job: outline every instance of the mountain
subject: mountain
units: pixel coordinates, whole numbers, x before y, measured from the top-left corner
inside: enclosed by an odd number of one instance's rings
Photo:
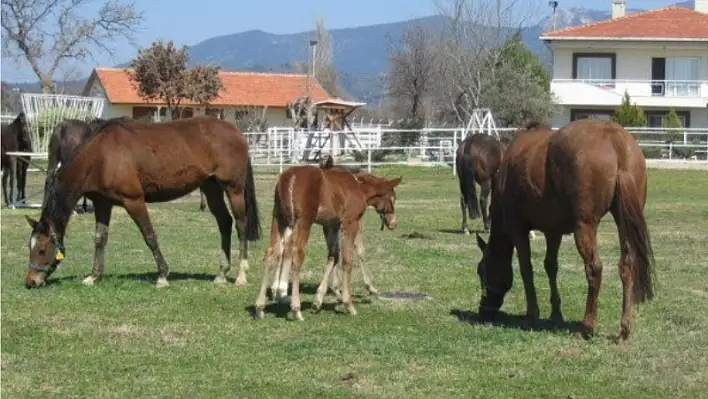
[[[347,93],[359,100],[376,104],[382,97],[382,77],[388,67],[388,51],[390,43],[398,43],[407,28],[415,23],[419,23],[433,30],[440,30],[444,25],[445,19],[439,15],[419,19],[371,26],[331,30],[335,64],[340,74],[340,82]],[[313,35],[313,31],[290,34],[272,34],[257,29],[244,32],[210,38],[190,47],[190,64],[201,63],[217,64],[227,71],[288,72],[294,61],[304,61],[310,49],[308,43]],[[555,18],[555,25],[558,29],[611,18],[610,10],[594,10],[583,7],[557,8]],[[547,46],[539,38],[542,32],[553,29],[553,16],[547,16],[534,25],[525,27],[521,32],[524,43],[550,67],[551,55]],[[82,82],[72,82],[70,91],[75,92],[77,87],[81,88]],[[676,5],[693,8],[693,1],[687,1]],[[628,9],[628,13],[642,11],[638,9]],[[32,91],[31,86],[22,88]]]

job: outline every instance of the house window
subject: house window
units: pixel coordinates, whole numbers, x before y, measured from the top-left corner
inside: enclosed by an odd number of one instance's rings
[[[665,69],[667,82],[665,95],[679,97],[698,97],[700,89],[699,72],[700,61],[698,57],[667,57],[665,63]]]
[[[615,111],[609,110],[583,110],[571,109],[571,121],[586,119],[601,120],[610,120]]]
[[[664,125],[668,115],[668,111],[646,111],[648,125],[649,127],[658,128],[664,127]],[[683,127],[687,128],[690,127],[690,113],[687,111],[676,111],[677,115]]]
[[[603,85],[612,85],[616,75],[616,58],[615,54],[589,53],[573,53],[573,69],[572,73],[573,79],[590,80]]]
[[[205,115],[213,117],[219,119],[224,119],[224,110],[220,108],[206,108],[205,111]]]
[[[134,120],[151,121],[156,120],[155,115],[157,111],[157,107],[137,106],[132,108],[132,117]],[[163,120],[167,113],[167,107],[160,107],[160,119]]]

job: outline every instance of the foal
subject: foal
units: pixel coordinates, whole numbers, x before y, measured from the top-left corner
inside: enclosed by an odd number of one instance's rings
[[[255,303],[255,319],[263,318],[268,280],[273,266],[278,265],[280,269],[280,288],[286,287],[292,266],[292,288],[291,309],[295,319],[302,320],[299,286],[300,282],[300,269],[304,259],[304,248],[307,243],[313,222],[322,225],[330,248],[330,259],[325,268],[323,278],[318,288],[313,306],[316,311],[320,309],[330,275],[339,255],[336,245],[340,228],[344,232],[342,242],[344,281],[342,301],[350,314],[355,315],[356,311],[352,303],[351,292],[352,249],[361,230],[361,219],[367,207],[372,206],[377,210],[385,226],[392,230],[396,225],[394,204],[396,197],[394,189],[401,181],[401,177],[391,180],[366,173],[356,174],[334,168],[326,169],[307,165],[291,167],[281,175],[276,186],[270,245],[265,254],[261,287]]]

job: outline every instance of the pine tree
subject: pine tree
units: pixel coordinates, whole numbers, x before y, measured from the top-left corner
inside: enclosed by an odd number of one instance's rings
[[[647,118],[642,109],[635,104],[631,104],[631,100],[627,91],[625,91],[622,104],[619,108],[615,110],[612,120],[620,124],[625,127],[638,127],[647,125]]]

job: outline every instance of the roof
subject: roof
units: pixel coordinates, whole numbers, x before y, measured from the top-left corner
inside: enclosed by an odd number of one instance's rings
[[[579,26],[569,27],[548,32],[541,35],[541,40],[655,40],[678,41],[708,41],[708,14],[699,12],[688,8],[676,6],[671,6],[635,13],[617,18],[595,22]]]
[[[218,97],[208,104],[212,106],[257,106],[286,107],[288,103],[297,97],[306,95],[308,75],[298,74],[275,73],[235,72],[219,72],[224,88],[219,93]],[[108,101],[113,104],[160,104],[162,101],[147,101],[139,96],[137,88],[129,75],[129,69],[113,68],[95,68],[84,89],[84,94],[88,94],[95,79],[99,80],[106,94]],[[310,78],[310,87],[311,95],[314,101],[322,101],[331,98],[316,80]],[[185,105],[197,105],[188,103],[181,103]]]

